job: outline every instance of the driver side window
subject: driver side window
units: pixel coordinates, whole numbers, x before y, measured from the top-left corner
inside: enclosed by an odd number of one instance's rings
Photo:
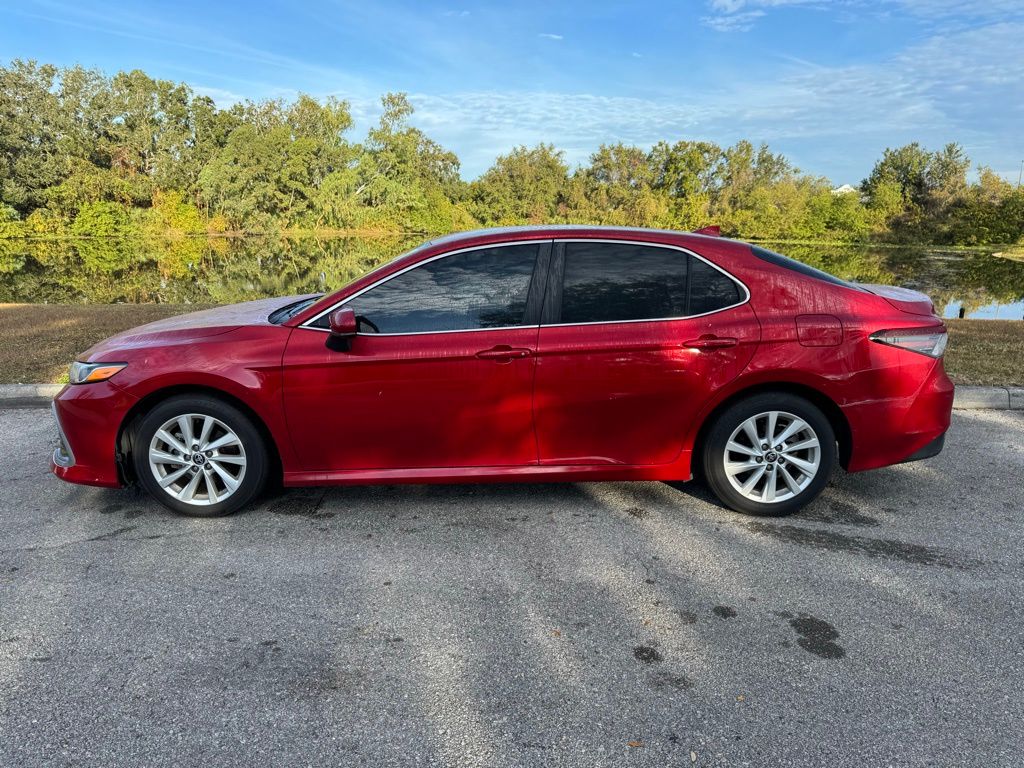
[[[426,333],[520,326],[524,321],[530,284],[540,247],[539,242],[472,250],[436,259],[399,274],[345,303],[356,312],[360,333]]]

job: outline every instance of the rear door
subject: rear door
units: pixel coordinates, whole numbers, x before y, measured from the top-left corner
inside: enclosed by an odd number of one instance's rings
[[[650,465],[670,463],[678,457],[686,430],[712,393],[739,375],[750,359],[760,338],[760,327],[748,303],[747,288],[713,264],[682,248],[644,243],[601,240],[556,240],[538,342],[534,408],[540,463],[555,465],[611,464]]]

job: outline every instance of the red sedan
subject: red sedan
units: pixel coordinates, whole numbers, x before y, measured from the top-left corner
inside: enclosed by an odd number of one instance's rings
[[[112,487],[138,481],[171,510],[203,517],[231,513],[252,500],[272,476],[289,486],[329,484],[635,480],[686,480],[699,473],[725,505],[746,514],[779,515],[798,510],[822,492],[837,462],[852,472],[933,456],[940,451],[949,424],[954,389],[941,363],[947,332],[927,296],[909,290],[849,283],[758,247],[712,236],[653,230],[586,227],[532,227],[462,233],[426,243],[330,295],[256,301],[154,322],[99,343],[72,365],[71,382],[54,400],[61,440],[53,458],[53,472],[66,481]]]

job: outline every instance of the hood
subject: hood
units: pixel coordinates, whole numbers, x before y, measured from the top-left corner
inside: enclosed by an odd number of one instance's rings
[[[931,316],[935,314],[934,306],[929,296],[917,291],[899,287],[874,284],[855,283],[858,287],[882,298],[895,308],[901,311],[913,314]]]
[[[79,359],[89,361],[102,358],[112,352],[147,346],[155,341],[168,342],[181,342],[213,336],[229,332],[241,326],[270,325],[269,315],[275,310],[317,294],[304,296],[282,297],[252,301],[169,317],[130,329],[98,343],[85,352]]]

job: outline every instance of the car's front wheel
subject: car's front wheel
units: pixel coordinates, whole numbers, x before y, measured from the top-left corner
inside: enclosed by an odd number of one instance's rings
[[[831,425],[819,408],[803,398],[785,393],[763,393],[735,403],[720,414],[711,426],[704,443],[703,458],[704,475],[711,488],[724,504],[741,513],[762,516],[779,516],[791,513],[808,504],[821,493],[833,472],[836,456],[835,436]]]
[[[133,459],[136,477],[156,500],[178,513],[200,517],[213,517],[232,513],[253,499],[266,483],[268,460],[263,438],[250,419],[235,407],[215,398],[202,395],[184,395],[171,398],[154,407],[141,421],[134,440]]]

